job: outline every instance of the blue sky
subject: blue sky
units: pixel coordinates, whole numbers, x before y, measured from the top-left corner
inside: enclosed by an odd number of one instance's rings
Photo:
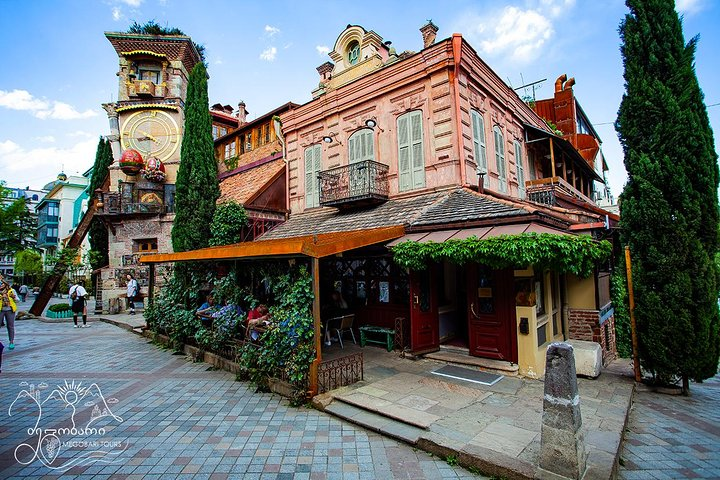
[[[98,136],[109,133],[107,118],[100,105],[117,98],[117,56],[102,32],[126,30],[133,20],[143,23],[151,18],[163,25],[178,27],[207,48],[210,102],[235,105],[243,99],[253,118],[287,102],[306,103],[319,78],[315,68],[330,58],[326,54],[347,24],[358,24],[392,42],[398,52],[423,48],[419,28],[429,19],[439,26],[438,39],[461,33],[500,77],[515,87],[546,78],[536,91],[537,98],[551,98],[555,79],[563,73],[576,78],[575,94],[601,136],[610,168],[610,181],[614,196],[620,193],[626,177],[617,136],[612,125],[623,93],[622,65],[617,28],[627,9],[621,0],[531,0],[363,1],[284,1],[104,0],[30,1],[0,0],[0,42],[4,47],[3,67],[0,71],[0,179],[12,186],[41,187],[63,169],[70,174],[84,171],[92,165]],[[720,42],[720,6],[716,0],[679,0],[676,7],[684,16],[685,39],[701,34],[695,64],[707,105],[720,104],[720,62],[716,53]],[[708,109],[717,140],[720,133],[720,105]]]

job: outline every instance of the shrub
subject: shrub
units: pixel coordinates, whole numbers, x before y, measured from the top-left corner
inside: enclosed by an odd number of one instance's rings
[[[48,306],[48,310],[56,313],[70,311],[72,307],[68,304],[64,303],[59,303],[61,304],[56,304]]]

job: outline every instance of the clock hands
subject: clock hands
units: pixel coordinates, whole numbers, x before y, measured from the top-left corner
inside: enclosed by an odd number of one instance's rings
[[[155,137],[148,133],[144,131],[139,131],[146,137],[137,139],[141,141],[144,140],[150,140],[156,143],[158,143],[158,141]]]

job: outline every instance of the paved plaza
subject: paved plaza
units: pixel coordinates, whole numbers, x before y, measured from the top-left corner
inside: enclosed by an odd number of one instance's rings
[[[109,324],[91,320],[89,329],[73,329],[70,323],[47,323],[36,320],[17,321],[16,350],[4,352],[0,385],[0,478],[149,478],[336,479],[416,479],[483,478],[416,449],[309,408],[293,408],[279,395],[255,392],[248,383],[236,381],[230,373],[210,370],[207,364],[195,363],[148,343],[146,339]],[[52,467],[70,462],[71,468],[64,473],[44,465],[43,460]],[[73,422],[83,435],[71,435]]]

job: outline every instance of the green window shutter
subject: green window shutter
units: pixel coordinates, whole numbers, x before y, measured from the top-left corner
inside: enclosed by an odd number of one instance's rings
[[[318,144],[313,147],[314,153],[314,168],[313,177],[315,188],[315,193],[313,201],[315,206],[319,206],[320,188],[320,181],[318,175],[322,169],[322,148],[321,144]]]
[[[362,146],[362,160],[374,160],[374,138],[372,130],[364,130],[361,132]]]
[[[357,137],[354,135],[349,138],[348,143],[348,153],[349,163],[351,164],[357,162],[356,149]]]
[[[505,193],[507,192],[507,183],[505,159],[504,148],[504,137],[498,126],[494,130],[495,150],[496,164],[498,176],[499,191]]]
[[[425,186],[425,169],[423,147],[422,111],[415,111],[410,114],[412,153],[412,160],[411,164],[412,170],[412,189],[421,188]]]
[[[410,153],[411,149],[410,145],[409,124],[407,115],[404,115],[398,118],[398,146],[399,150],[398,155],[398,161],[399,191],[411,190],[411,182]]]
[[[305,191],[306,207],[309,208],[314,206],[313,203],[315,187],[315,182],[313,182],[313,168],[314,164],[313,160],[314,154],[313,147],[308,147],[305,151]]]
[[[519,197],[524,200],[525,196],[525,175],[522,154],[522,147],[519,142],[515,141],[514,143],[515,151],[515,156],[517,171],[518,189]]]
[[[489,177],[487,173],[486,142],[485,138],[484,123],[483,119],[479,112],[473,110],[471,114],[473,133],[474,151],[476,160],[477,168],[486,172],[486,173],[483,177],[483,187],[489,187]]]

